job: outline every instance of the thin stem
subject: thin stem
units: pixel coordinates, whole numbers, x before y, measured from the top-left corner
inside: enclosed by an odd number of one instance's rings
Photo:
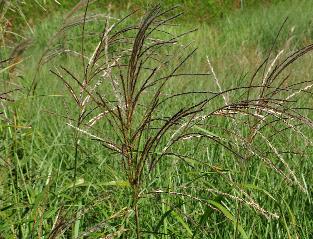
[[[139,185],[137,184],[133,186],[133,206],[135,214],[136,233],[136,238],[139,239],[141,238],[140,229],[140,225],[139,212],[139,208],[138,204],[139,200]]]
[[[137,239],[140,239],[141,237],[140,232],[140,228],[139,215],[139,211],[138,204],[136,204],[134,209],[135,211],[135,215],[136,229]]]

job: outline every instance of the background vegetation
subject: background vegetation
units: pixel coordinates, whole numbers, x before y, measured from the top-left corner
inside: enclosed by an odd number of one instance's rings
[[[239,10],[248,9],[258,7],[267,7],[284,1],[281,0],[228,0],[224,1],[214,0],[166,0],[161,2],[164,7],[179,5],[184,12],[184,15],[178,20],[212,23],[214,20],[226,17],[227,15]],[[61,1],[47,0],[25,1],[11,0],[12,7],[7,14],[9,19],[17,26],[24,25],[26,20],[31,24],[36,20],[54,13],[54,12],[67,11],[76,5],[76,1]],[[111,11],[118,14],[118,12],[128,10],[126,11],[142,8],[146,9],[155,3],[155,1],[147,0],[118,0],[114,1],[106,0],[101,1],[96,1],[93,6],[104,11]],[[4,5],[5,0],[2,0],[2,5]]]
[[[132,188],[120,163],[120,156],[111,152],[98,143],[68,126],[69,122],[76,122],[80,109],[73,101],[64,83],[50,71],[60,74],[62,65],[78,77],[84,75],[80,57],[63,53],[70,49],[77,54],[81,52],[81,26],[56,34],[64,25],[73,23],[84,15],[85,5],[69,16],[75,1],[38,1],[26,2],[0,0],[1,18],[1,39],[0,60],[1,88],[0,199],[0,237],[9,238],[136,238],[136,228],[132,206]],[[242,161],[224,147],[210,141],[186,140],[173,149],[183,157],[168,156],[158,164],[142,186],[145,197],[140,203],[140,228],[143,238],[313,238],[312,197],[313,193],[311,128],[303,125],[298,128],[304,135],[299,135],[295,131],[278,128],[283,133],[277,136],[269,129],[264,132],[271,143],[277,147],[300,182],[302,188],[278,173],[257,157]],[[196,73],[212,73],[207,57],[223,90],[247,85],[250,78],[272,49],[271,61],[284,48],[284,56],[312,42],[313,6],[310,0],[285,1],[178,1],[162,1],[164,9],[179,2],[185,14],[175,22],[179,26],[169,25],[165,27],[166,31],[176,35],[194,28],[199,30],[186,35],[179,43],[186,49],[198,48],[183,68],[183,72]],[[205,76],[182,77],[170,83],[163,94],[191,91],[220,91],[214,76]],[[140,7],[148,8],[150,1],[135,0],[131,1],[99,1],[89,6],[89,13],[94,14],[104,14],[119,18]],[[292,90],[292,84],[304,82],[309,86],[312,80],[312,55],[307,55],[287,70]],[[226,132],[234,127],[232,119],[215,117],[201,132],[230,139]],[[88,26],[85,45],[86,55],[90,56],[99,39],[93,32],[101,31],[105,22],[101,16]],[[199,100],[198,94],[185,97],[171,105],[165,105],[157,113],[161,119],[178,108],[195,103]],[[300,110],[309,119],[313,117],[308,107],[312,106],[311,90],[307,88],[304,95],[295,99],[291,108]],[[276,167],[288,174],[284,164],[262,143],[257,142],[260,154],[271,159]],[[103,131],[105,137],[116,137],[117,129],[109,127],[104,123],[96,129]],[[134,25],[143,14],[142,10],[133,15],[123,24]],[[182,53],[178,45],[160,52],[165,56],[170,53]],[[221,106],[223,97],[211,103],[209,109],[213,110]],[[273,48],[272,47],[278,32],[286,17],[288,18]],[[235,102],[243,92],[228,95]],[[180,61],[176,58],[169,66],[173,67]],[[247,129],[242,125],[241,133],[246,136]],[[79,85],[72,84],[75,90],[79,90]],[[79,154],[75,156],[75,147]],[[114,22],[111,18],[107,23]],[[163,143],[170,137],[166,136]]]

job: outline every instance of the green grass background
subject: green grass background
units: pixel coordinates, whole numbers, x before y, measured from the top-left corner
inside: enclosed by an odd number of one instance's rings
[[[82,70],[69,57],[62,57],[48,63],[40,69],[38,77],[39,84],[35,96],[27,96],[40,57],[51,37],[61,24],[63,13],[73,4],[68,1],[61,10],[54,2],[40,2],[49,14],[43,17],[44,10],[34,3],[25,9],[25,19],[17,19],[20,28],[24,30],[23,35],[33,39],[32,47],[26,51],[24,61],[18,68],[13,82],[24,89],[13,97],[17,100],[4,111],[13,120],[9,124],[1,124],[1,157],[0,190],[0,235],[4,238],[47,238],[53,224],[63,217],[74,222],[61,238],[74,238],[89,228],[129,206],[130,200],[130,191],[124,174],[120,167],[119,158],[84,136],[81,143],[81,154],[78,167],[78,182],[75,195],[73,191],[73,130],[66,126],[66,120],[58,115],[75,114],[71,106],[65,107],[64,103],[70,100],[63,85],[48,71],[61,63],[78,72]],[[146,189],[167,188],[173,191],[179,191],[182,185],[189,186],[186,192],[204,199],[223,203],[235,220],[231,220],[226,213],[214,211],[204,203],[200,203],[187,197],[175,197],[165,194],[147,198],[141,202],[142,228],[146,231],[145,238],[241,238],[244,234],[235,229],[234,221],[239,222],[248,238],[313,238],[313,213],[312,194],[313,176],[312,151],[299,139],[290,135],[291,143],[301,151],[305,150],[307,154],[300,156],[289,156],[288,161],[308,187],[308,194],[288,185],[281,177],[258,161],[240,163],[229,153],[216,145],[203,142],[196,144],[189,142],[177,147],[177,151],[190,155],[202,163],[190,162],[194,168],[176,158],[167,158],[159,164],[145,187]],[[210,57],[215,70],[224,88],[240,85],[245,80],[244,75],[252,73],[266,56],[279,29],[285,18],[289,18],[279,38],[275,51],[284,47],[293,50],[312,42],[313,34],[313,3],[309,0],[291,1],[245,1],[244,9],[236,9],[231,1],[197,1],[196,6],[193,1],[183,1],[183,9],[186,13],[179,27],[169,27],[169,31],[178,32],[193,28],[199,28],[196,32],[184,38],[183,43],[190,42],[199,49],[184,70],[193,72],[209,70],[206,61],[206,56]],[[219,174],[210,170],[211,165],[226,170],[225,176],[231,177],[254,196],[265,209],[279,213],[281,217],[276,220],[268,220],[243,204],[206,192],[205,188],[215,188],[224,192],[240,196],[240,192],[233,187]],[[312,80],[312,56],[306,56],[301,62],[293,65],[291,81]],[[173,84],[173,90],[196,89],[216,89],[211,77],[199,80],[187,79],[178,84]],[[103,229],[85,238],[99,238],[116,231],[126,222],[119,218],[103,224]],[[113,11],[119,11],[118,15],[122,15],[134,7],[150,4],[146,1],[137,0],[130,3],[113,4]],[[130,228],[126,238],[135,238],[132,222],[129,222]],[[83,216],[75,220],[76,210],[83,210]],[[31,34],[25,25],[26,19],[35,33]],[[177,104],[187,104],[195,99],[189,98]],[[302,100],[304,105],[313,101],[309,97]],[[70,46],[79,48],[79,44],[73,40]],[[182,1],[166,1],[166,6]],[[2,73],[3,80],[8,80],[8,74]],[[224,127],[226,123],[222,120],[217,125]],[[106,6],[107,1],[100,1],[99,5]],[[157,230],[160,234],[149,233]],[[113,128],[108,134],[114,134]]]

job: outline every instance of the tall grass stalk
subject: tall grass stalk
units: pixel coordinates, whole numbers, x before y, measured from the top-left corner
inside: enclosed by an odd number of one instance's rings
[[[312,82],[309,69],[312,61],[307,55],[313,46],[299,47],[303,43],[307,44],[310,32],[298,33],[307,28],[305,13],[297,23],[294,39],[283,28],[279,33],[267,24],[264,31],[255,31],[263,27],[257,24],[264,18],[263,8],[255,12],[242,11],[236,18],[221,20],[220,24],[200,26],[199,30],[186,30],[186,26],[176,26],[179,8],[163,10],[161,6],[155,6],[144,14],[138,10],[120,19],[99,11],[93,12],[92,1],[82,0],[64,18],[57,15],[35,27],[30,24],[35,33],[28,34],[35,44],[21,56],[17,54],[24,45],[13,43],[8,28],[1,32],[6,44],[1,45],[0,71],[5,87],[0,90],[0,167],[0,237],[37,238],[168,238],[172,237],[197,238],[250,238],[257,237],[282,238],[310,238],[312,197],[310,156],[312,143]],[[277,24],[288,8],[279,3],[267,12],[272,23]],[[15,1],[0,1],[0,10],[3,2],[14,7]],[[309,9],[309,2],[303,1],[302,9]],[[238,77],[235,73],[243,68],[244,72]],[[291,41],[301,35],[294,46]],[[5,11],[0,21],[7,20]],[[268,47],[268,42],[273,40],[273,47]],[[265,59],[259,63],[265,50]],[[30,56],[22,62],[25,53]],[[284,48],[279,47],[287,40]],[[19,39],[24,37],[14,34]],[[48,32],[52,37],[47,39]],[[253,69],[251,74],[249,64]]]
[[[307,193],[306,188],[283,156],[280,149],[275,144],[281,133],[288,130],[307,140],[306,136],[298,127],[313,128],[313,122],[296,107],[294,99],[304,93],[308,93],[312,86],[311,81],[307,80],[298,83],[288,82],[289,75],[284,73],[289,67],[313,49],[313,45],[309,45],[285,56],[283,50],[273,57],[273,50],[252,76],[248,84],[223,90],[209,60],[208,64],[217,85],[219,91],[193,91],[170,93],[166,87],[174,81],[190,75],[195,79],[211,75],[206,73],[187,73],[182,69],[197,50],[186,46],[180,47],[178,39],[193,31],[179,34],[175,36],[166,31],[166,26],[181,14],[174,14],[175,7],[165,11],[159,6],[155,6],[143,16],[138,24],[128,24],[127,20],[132,14],[112,24],[107,20],[103,27],[98,43],[88,57],[85,37],[87,18],[87,8],[80,23],[82,27],[81,48],[81,67],[79,75],[62,65],[50,71],[62,80],[80,114],[77,121],[70,120],[67,124],[75,130],[77,135],[84,135],[101,144],[107,149],[120,157],[119,167],[125,174],[131,189],[131,202],[129,210],[133,210],[133,219],[137,238],[143,238],[140,203],[151,195],[166,194],[176,197],[185,197],[205,204],[215,210],[220,211],[234,224],[243,237],[247,236],[237,219],[233,217],[223,205],[212,200],[207,201],[187,193],[189,187],[181,187],[182,192],[159,189],[147,191],[153,172],[164,157],[173,155],[185,161],[187,158],[175,151],[175,145],[192,140],[207,139],[209,143],[220,145],[243,162],[254,160],[260,160],[283,177],[287,181]],[[231,177],[221,176],[234,188],[240,192],[240,197],[211,188],[204,188],[208,192],[213,193],[233,200],[253,208],[268,219],[280,217],[277,213],[270,212],[264,208],[239,184]],[[215,133],[210,132],[211,122],[221,118],[225,119],[230,126],[224,129],[215,127]],[[175,107],[180,98],[187,98],[196,95],[198,99],[190,104]],[[159,110],[166,106],[170,109],[164,116]],[[78,154],[78,137],[75,138],[75,155]],[[75,171],[79,157],[75,156]],[[113,129],[114,135],[106,132]],[[293,153],[286,149],[284,153]]]

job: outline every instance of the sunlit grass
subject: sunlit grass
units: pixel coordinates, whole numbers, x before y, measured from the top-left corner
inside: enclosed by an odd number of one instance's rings
[[[90,238],[99,238],[109,234],[117,236],[127,230],[123,225],[133,225],[121,216],[130,213],[125,208],[131,206],[130,189],[124,170],[119,171],[120,165],[119,157],[110,153],[100,145],[82,136],[80,144],[81,157],[78,161],[75,190],[73,195],[74,133],[66,124],[68,117],[72,117],[76,113],[63,84],[48,71],[64,64],[73,70],[77,75],[82,73],[79,65],[66,55],[53,60],[40,68],[37,78],[38,86],[34,95],[27,96],[32,85],[37,65],[44,50],[62,21],[60,17],[51,17],[34,27],[33,45],[25,55],[25,61],[18,67],[16,76],[11,80],[22,88],[8,112],[12,119],[9,126],[1,125],[3,161],[0,182],[0,231],[6,239],[15,234],[22,238],[37,237],[47,239],[52,227],[65,218],[74,222],[66,231],[62,238],[73,238],[101,223],[101,230],[90,235]],[[289,138],[292,146],[298,149],[299,155],[288,155],[288,161],[308,188],[308,194],[301,191],[296,187],[289,187],[287,182],[260,162],[255,161],[239,162],[227,150],[205,141],[189,141],[174,148],[179,153],[189,155],[185,162],[176,157],[169,157],[158,164],[144,186],[145,190],[160,188],[175,192],[184,192],[186,196],[178,197],[164,193],[154,197],[148,197],[140,203],[142,227],[146,231],[145,238],[238,238],[245,235],[251,238],[312,238],[313,219],[312,214],[312,150],[304,143],[303,139],[290,134]],[[195,28],[199,30],[182,39],[182,44],[192,43],[198,49],[184,69],[187,72],[210,72],[207,60],[208,55],[223,89],[243,85],[266,56],[285,17],[289,16],[273,52],[277,53],[285,47],[287,52],[311,42],[312,5],[309,1],[300,1],[295,4],[292,0],[289,4],[282,3],[274,7],[259,8],[245,12],[238,12],[228,18],[210,25],[202,24],[188,24],[177,27],[169,27],[168,31],[176,33]],[[212,188],[241,197],[241,192],[228,183],[229,177],[246,190],[267,210],[282,215],[279,219],[268,220],[240,202],[205,190]],[[197,78],[184,78],[178,85],[175,81],[167,91],[202,90],[218,90],[212,76],[204,76]],[[312,80],[312,56],[306,56],[290,70],[292,81]],[[177,106],[189,104],[197,100],[196,96],[177,102]],[[222,119],[211,123],[222,128],[227,128],[227,121]],[[217,202],[226,207],[218,212],[209,207]],[[73,40],[66,47],[80,49],[80,42]],[[201,203],[188,195],[206,199],[208,203]],[[311,97],[303,98],[303,103],[307,105]],[[164,115],[170,111],[171,107],[162,109]],[[134,238],[135,233],[130,231],[127,238]],[[107,134],[114,135],[116,130],[112,129]],[[211,133],[220,133],[216,127]],[[305,149],[307,154],[300,155]],[[106,223],[103,219],[112,219]],[[74,216],[80,216],[79,220]]]

